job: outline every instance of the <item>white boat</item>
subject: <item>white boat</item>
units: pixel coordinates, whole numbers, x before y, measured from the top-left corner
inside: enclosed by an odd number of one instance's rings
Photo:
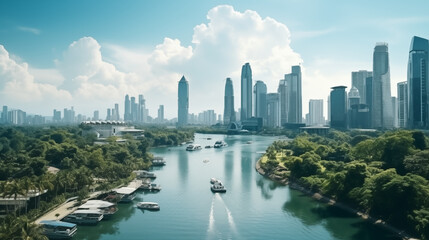
[[[142,190],[153,191],[160,191],[162,189],[160,185],[159,184],[151,183],[144,183],[138,188]]]
[[[161,209],[160,208],[158,204],[159,203],[151,202],[139,202],[138,204],[137,202],[137,207],[141,209],[156,211]]]
[[[154,157],[152,161],[152,166],[162,166],[166,165],[166,161],[161,157]]]
[[[119,202],[126,202],[124,203],[131,202],[136,197],[136,193],[134,192],[138,189],[134,188],[126,187],[120,187],[122,188],[114,189],[113,191],[122,196]]]
[[[200,150],[203,148],[198,144],[191,144],[187,146],[186,151],[193,151]]]
[[[77,210],[63,218],[62,221],[79,224],[96,224],[103,219],[103,213],[99,210]]]
[[[77,210],[100,210],[103,214],[104,215],[103,219],[105,219],[109,218],[115,213],[118,211],[116,204],[114,203],[109,202],[101,200],[88,200],[87,202],[77,208]]]
[[[217,192],[221,192],[222,193],[226,192],[226,189],[220,180],[218,180],[212,184],[211,187],[211,191],[215,193]]]
[[[49,238],[52,239],[68,239],[72,238],[75,234],[77,230],[77,228],[76,224],[67,222],[52,220],[44,220],[39,223],[43,225],[43,234]]]
[[[222,141],[216,141],[214,145],[214,148],[218,148],[227,147],[228,145],[226,142]]]
[[[156,178],[156,177],[155,173],[146,171],[147,170],[137,170],[133,172],[136,173],[138,179],[139,178]]]
[[[211,178],[210,181],[211,184],[213,184],[219,181],[219,180],[215,178]]]

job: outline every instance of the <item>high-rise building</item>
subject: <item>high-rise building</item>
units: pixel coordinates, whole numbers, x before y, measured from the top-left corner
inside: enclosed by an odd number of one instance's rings
[[[115,108],[113,109],[115,109],[114,113],[115,112],[113,121],[114,120],[119,121],[120,119],[119,108],[119,104],[117,103],[115,103]]]
[[[407,82],[405,81],[403,82],[399,82],[397,85],[397,95],[398,121],[398,127],[403,128],[407,127],[408,113],[408,93]]]
[[[91,120],[96,121],[98,121],[100,119],[99,116],[99,111],[97,110],[95,110],[93,114],[93,119]]]
[[[53,119],[52,119],[54,123],[58,123],[61,122],[61,111],[57,111],[55,108],[53,111]]]
[[[229,125],[231,122],[235,122],[236,120],[235,116],[234,103],[234,99],[233,84],[231,78],[227,78],[226,81],[225,86],[224,105],[224,118],[223,120],[225,125]]]
[[[72,108],[69,110],[66,108],[65,107],[64,112],[63,117],[64,115],[63,122],[66,123],[74,123],[75,121],[75,114],[74,107],[70,107]]]
[[[131,109],[131,118],[130,120],[134,122],[137,122],[138,112],[137,114],[138,104],[137,105],[136,101],[135,97],[131,97],[131,101],[130,105]]]
[[[1,121],[1,122],[5,124],[8,123],[8,107],[4,105],[2,110]]]
[[[111,110],[109,107],[107,110],[106,120],[109,121],[110,121],[112,117],[111,116]]]
[[[279,94],[277,93],[269,93],[266,100],[267,102],[267,127],[271,127],[273,128],[282,126],[280,124],[280,111]]]
[[[289,103],[288,94],[288,88],[286,80],[283,79],[279,81],[278,91],[277,89],[279,100],[280,118],[280,122],[281,126],[286,125],[284,124],[288,123],[288,101]]]
[[[240,121],[244,121],[252,117],[252,71],[249,63],[247,63],[242,66],[241,79],[241,114]]]
[[[125,97],[124,106],[124,121],[130,121],[132,120],[131,109],[131,104],[130,99],[128,93]]]
[[[188,124],[189,101],[189,86],[188,82],[183,75],[182,77],[178,84],[178,120],[177,125],[180,126],[184,126]]]
[[[158,115],[157,118],[159,123],[165,122],[164,121],[164,105],[159,105],[158,111]]]
[[[397,111],[398,113],[397,102],[397,98],[393,96],[392,97],[392,112],[394,113],[393,116],[393,126],[394,128],[398,128],[398,116]]]
[[[360,103],[365,104],[366,104],[366,82],[366,78],[371,77],[372,77],[372,72],[370,71],[364,70],[360,70],[356,72],[352,72],[352,78],[351,85],[352,87],[356,87],[358,89],[360,97]]]
[[[428,105],[428,75],[427,71],[429,70],[428,60],[429,44],[429,40],[415,36],[412,39],[409,53],[407,82],[408,90],[408,118],[407,123],[409,128],[428,128],[429,126],[428,120],[429,116]]]
[[[314,126],[319,126],[324,125],[323,108],[323,100],[321,99],[310,99],[309,104],[309,111],[308,118],[307,120],[309,125]]]
[[[360,100],[361,98],[359,90],[354,86],[353,85],[349,92],[348,97],[348,109],[350,109],[352,105],[360,104],[361,102]]]
[[[393,112],[391,96],[390,76],[388,47],[387,43],[377,43],[374,49],[373,58],[373,65],[372,98],[371,119],[373,128],[393,128]]]
[[[257,80],[254,86],[254,116],[258,118],[263,118],[263,122],[264,126],[266,124],[267,116],[267,103],[266,99],[267,95],[267,88],[266,84],[262,81]]]
[[[287,123],[302,123],[302,91],[301,84],[302,86],[301,67],[299,66],[292,66],[292,73],[288,74],[285,74],[285,79],[287,87],[288,102],[286,104],[288,105],[287,110]]]
[[[344,86],[335,86],[337,87],[332,87],[332,90],[330,94],[330,113],[331,115],[330,120],[330,124],[332,128],[338,128],[343,129],[347,128],[347,95],[345,89],[348,87]]]
[[[368,128],[370,128],[372,123],[371,111],[372,107],[372,98],[373,94],[372,87],[373,77],[371,76],[366,78],[366,103],[369,113],[369,118],[368,120],[370,123]]]

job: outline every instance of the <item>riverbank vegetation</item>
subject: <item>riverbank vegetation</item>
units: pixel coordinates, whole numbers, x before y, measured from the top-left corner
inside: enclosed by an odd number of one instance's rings
[[[1,211],[10,213],[12,215],[0,220],[0,234],[6,234],[3,230],[17,228],[22,228],[22,222],[30,222],[54,207],[62,203],[68,198],[76,196],[80,199],[84,199],[90,191],[99,190],[107,190],[128,182],[134,177],[132,170],[147,169],[151,166],[152,155],[148,151],[149,147],[163,145],[175,145],[193,138],[193,132],[152,128],[145,131],[145,137],[136,139],[129,135],[124,136],[126,142],[117,142],[114,138],[108,139],[107,144],[94,144],[96,137],[92,135],[82,136],[80,127],[56,127],[46,128],[24,127],[0,127],[0,197],[7,198],[31,197],[34,192],[47,192],[39,196],[32,197],[23,208],[17,200],[15,205],[8,205]]]
[[[266,150],[266,154],[261,158],[261,167],[269,174],[278,179],[286,179],[298,183],[306,188],[324,195],[357,209],[377,219],[382,219],[391,225],[418,235],[423,239],[429,239],[429,157],[428,140],[422,132],[399,130],[380,134],[372,132],[356,132],[348,133],[332,131],[326,137],[304,134],[297,136],[293,141],[276,141]]]

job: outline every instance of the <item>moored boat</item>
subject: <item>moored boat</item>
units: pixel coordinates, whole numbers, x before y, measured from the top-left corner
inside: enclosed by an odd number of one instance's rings
[[[186,151],[193,151],[200,150],[203,148],[198,144],[191,144],[187,146]]]
[[[76,224],[67,222],[52,220],[45,220],[40,222],[43,226],[43,234],[49,238],[50,239],[69,239],[73,237],[76,234],[77,228]]]
[[[143,183],[139,188],[139,189],[149,191],[160,191],[162,189],[160,185],[159,184],[151,183]]]
[[[152,166],[162,166],[166,165],[166,161],[161,157],[154,157],[152,161]]]
[[[216,141],[214,145],[214,148],[218,148],[227,147],[228,145],[226,142],[222,141]]]
[[[156,174],[152,172],[149,172],[145,170],[137,170],[133,172],[136,173],[138,179],[139,178],[156,178]]]
[[[137,207],[141,209],[148,210],[156,211],[160,210],[159,204],[154,202],[139,202],[138,204],[137,202]]]
[[[87,202],[77,208],[77,210],[100,210],[103,214],[104,215],[103,219],[107,219],[111,217],[112,215],[118,211],[116,204],[107,201],[99,200],[88,200]]]
[[[96,224],[103,219],[103,215],[101,211],[99,210],[77,210],[63,218],[62,221],[71,223],[80,224]]]

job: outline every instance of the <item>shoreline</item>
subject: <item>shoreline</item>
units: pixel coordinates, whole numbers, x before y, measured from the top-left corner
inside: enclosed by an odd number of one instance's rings
[[[410,236],[404,231],[396,228],[388,224],[384,221],[380,219],[375,219],[370,216],[355,209],[345,204],[336,201],[321,194],[317,192],[314,192],[306,188],[295,182],[292,182],[285,178],[281,177],[277,175],[268,173],[260,164],[261,158],[257,160],[255,166],[255,170],[261,175],[275,182],[279,183],[283,185],[288,185],[292,189],[297,190],[301,192],[315,200],[329,205],[337,207],[343,210],[353,214],[362,219],[366,221],[370,221],[371,223],[384,229],[390,232],[395,234],[404,240],[420,240]]]

